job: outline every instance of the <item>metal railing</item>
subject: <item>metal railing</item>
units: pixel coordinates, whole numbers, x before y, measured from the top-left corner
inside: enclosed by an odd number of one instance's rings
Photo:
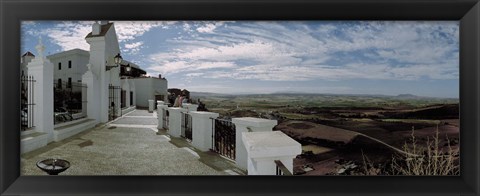
[[[191,115],[185,112],[182,112],[181,132],[181,136],[191,141],[192,139],[192,119]]]
[[[276,165],[276,175],[293,175],[285,166],[280,160],[276,160],[274,161]]]
[[[111,84],[109,84],[109,119],[110,121],[116,119],[118,116],[117,111],[117,107],[119,107],[119,96],[121,89],[121,87],[119,86],[115,86]]]
[[[21,108],[20,112],[21,116],[21,131],[24,131],[30,128],[34,127],[34,115],[33,115],[35,103],[34,102],[34,83],[36,82],[33,77],[34,76],[23,76],[22,74],[21,81]]]
[[[236,148],[236,131],[235,124],[230,121],[221,119],[216,119],[212,118],[212,129],[213,127],[212,136],[212,148],[211,150],[225,157],[230,159],[235,160]]]
[[[54,104],[55,112],[65,112],[64,110],[71,114],[77,113],[81,113],[85,103],[87,102],[86,95],[87,89],[87,85],[82,83],[72,82],[60,82],[54,81]]]

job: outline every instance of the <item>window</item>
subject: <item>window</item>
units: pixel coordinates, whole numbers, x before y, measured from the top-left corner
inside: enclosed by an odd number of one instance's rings
[[[58,65],[58,70],[61,70],[61,62],[59,62]]]
[[[57,82],[57,87],[58,89],[62,89],[62,80],[59,78]]]
[[[72,61],[68,61],[68,68],[70,69],[72,65]]]
[[[68,79],[67,88],[72,88],[72,79],[70,76]]]
[[[130,105],[133,106],[133,93],[134,92],[130,91]]]

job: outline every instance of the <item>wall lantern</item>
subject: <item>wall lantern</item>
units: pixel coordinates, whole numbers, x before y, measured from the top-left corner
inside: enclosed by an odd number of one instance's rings
[[[130,64],[127,64],[125,67],[125,71],[128,72],[132,71],[131,70],[131,68]]]
[[[114,57],[114,61],[115,65],[111,66],[106,65],[106,71],[110,70],[111,68],[118,67],[122,61],[122,58],[120,54],[119,53]]]

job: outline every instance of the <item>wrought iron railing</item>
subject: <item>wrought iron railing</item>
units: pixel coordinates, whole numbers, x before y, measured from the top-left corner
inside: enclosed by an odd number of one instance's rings
[[[213,151],[225,157],[230,159],[235,160],[236,148],[236,135],[235,130],[236,132],[235,124],[230,121],[221,119],[216,119],[212,118],[212,129],[213,127],[212,136],[212,151]]]
[[[192,119],[191,115],[186,112],[182,112],[182,120],[181,125],[182,123],[181,130],[181,136],[191,141],[192,139]]]
[[[285,166],[280,160],[276,160],[274,161],[276,165],[276,175],[293,175]]]
[[[113,120],[117,118],[118,116],[117,107],[119,107],[119,102],[121,87],[119,86],[115,86],[111,84],[109,84],[109,120]]]
[[[77,113],[81,113],[84,106],[87,101],[86,97],[87,87],[85,84],[74,82],[62,82],[58,83],[58,81],[54,81],[54,104],[55,112],[61,112],[64,110],[71,114]]]
[[[33,115],[35,103],[34,102],[34,83],[36,82],[33,77],[34,76],[22,76],[21,79],[21,108],[20,112],[21,116],[21,130],[23,131],[28,129],[34,127],[34,115]]]

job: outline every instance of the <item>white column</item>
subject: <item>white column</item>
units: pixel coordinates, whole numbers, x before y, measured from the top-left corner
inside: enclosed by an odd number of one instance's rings
[[[247,169],[247,153],[244,145],[242,141],[242,132],[259,132],[272,131],[272,128],[277,125],[277,120],[271,120],[258,118],[248,117],[243,118],[233,118],[232,121],[236,127],[236,153],[235,157],[237,166],[243,169]]]
[[[43,53],[45,48],[40,38],[39,43],[36,47],[38,54],[31,62],[27,65],[29,73],[35,81],[33,85],[34,105],[34,110],[33,114],[34,122],[34,130],[38,132],[44,132],[48,134],[47,138],[49,142],[53,141],[54,121],[54,104],[53,79],[54,81],[53,73],[54,65],[45,57]]]
[[[216,118],[220,115],[217,113],[198,111],[193,111],[188,113],[192,116],[192,145],[198,149],[202,151],[209,151],[212,146],[212,130],[213,132],[212,118]]]
[[[184,103],[183,105],[182,103],[182,108],[184,108],[188,110],[189,112],[192,111],[197,111],[198,105],[194,104],[192,104]]]
[[[149,112],[153,112],[154,108],[154,100],[148,100],[149,106],[148,112],[149,110]]]
[[[162,116],[167,114],[164,114],[162,110],[165,109],[165,110],[169,108],[167,107],[169,106],[161,104],[163,105],[157,105],[157,115],[158,123],[157,128],[159,129],[163,129],[163,122],[164,124],[163,120],[164,116]]]
[[[168,132],[171,136],[176,137],[180,137],[181,135],[181,118],[182,112],[187,112],[187,110],[182,108],[173,107],[169,107],[168,109],[169,113],[169,122],[168,124],[169,128]]]
[[[86,94],[86,112],[87,118],[92,119],[94,119],[97,123],[102,121],[101,120],[100,111],[101,111],[100,104],[100,90],[98,77],[91,71],[91,65],[87,64],[88,69],[84,75],[82,77],[82,81],[87,85]]]
[[[248,166],[247,170],[249,175],[276,175],[276,167],[275,160],[280,160],[291,173],[293,173],[293,160],[297,155],[301,154],[301,144],[280,131],[275,131],[271,132],[242,132],[242,140],[246,148],[247,154]]]

